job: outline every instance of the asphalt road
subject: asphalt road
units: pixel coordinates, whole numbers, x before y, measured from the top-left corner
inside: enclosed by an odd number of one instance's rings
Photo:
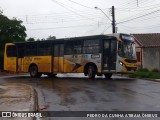
[[[160,111],[160,82],[145,80],[136,79],[122,78],[117,76],[113,76],[111,80],[107,80],[102,77],[91,80],[87,78],[76,75],[76,77],[71,77],[72,75],[68,75],[60,76],[56,78],[49,78],[45,76],[41,78],[37,79],[35,78],[31,78],[27,75],[19,76],[12,76],[0,77],[0,84],[5,82],[18,83],[23,83],[31,85],[35,88],[41,93],[40,98],[41,103],[46,105],[48,111]],[[112,120],[122,120],[125,118],[109,118]],[[65,120],[65,118],[54,118],[54,120]],[[68,118],[68,120],[76,119],[74,118]],[[93,118],[99,120],[101,118]],[[84,119],[88,120],[88,118],[83,118]],[[82,118],[76,118],[78,120]]]

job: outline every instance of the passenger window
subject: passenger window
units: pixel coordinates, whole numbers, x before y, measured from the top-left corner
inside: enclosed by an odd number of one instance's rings
[[[111,43],[111,53],[117,52],[116,51],[116,45],[117,45],[115,40],[112,40]]]
[[[20,58],[24,57],[24,45],[19,45],[17,46],[18,50],[18,57]]]
[[[65,55],[69,55],[74,53],[73,48],[73,42],[69,41],[67,41],[67,43],[65,45]]]
[[[37,44],[31,43],[32,44],[27,44],[25,48],[25,55],[28,56],[36,56],[37,54]]]
[[[15,45],[9,45],[11,46],[7,46],[7,52],[6,50],[7,56],[8,57],[16,57],[17,56],[17,52],[16,47]]]
[[[83,53],[92,53],[90,54],[95,53],[99,53],[100,52],[99,41],[100,43],[99,39],[96,39],[92,40],[85,40],[83,46]]]
[[[49,43],[39,43],[38,46],[38,55],[43,56],[51,55],[51,44]]]
[[[69,54],[67,55],[72,54],[81,54],[82,49],[81,42],[82,41],[68,41],[65,45],[65,53],[66,55]]]

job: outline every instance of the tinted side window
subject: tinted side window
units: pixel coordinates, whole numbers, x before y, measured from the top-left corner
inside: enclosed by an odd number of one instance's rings
[[[64,55],[64,44],[54,44],[54,48],[53,49],[55,58],[56,57],[63,57]]]
[[[82,52],[82,47],[81,43],[82,45],[81,41],[75,41],[74,44],[73,48],[74,54],[81,54]]]
[[[62,57],[63,57],[64,53],[64,44],[61,44],[60,47],[60,51],[59,56]]]
[[[73,42],[70,41],[66,43],[65,46],[65,53],[66,55],[73,54]]]
[[[33,43],[29,44],[28,43],[25,47],[25,55],[28,56],[36,56],[37,54],[37,44]]]
[[[115,53],[116,51],[117,46],[115,45],[117,45],[116,42],[117,44],[116,40],[112,40],[111,43],[111,53]]]
[[[59,46],[58,45],[54,45],[54,57],[58,57],[59,55]]]
[[[22,44],[21,46],[17,46],[18,50],[18,57],[22,58],[23,56],[24,58],[24,46]]]
[[[83,53],[99,53],[100,51],[100,47],[99,46],[100,40],[99,39],[96,39],[92,40],[84,40],[83,49]]]
[[[77,40],[79,41],[74,40],[76,41],[67,41],[67,43],[65,45],[65,53],[66,55],[73,54],[81,54],[82,49],[81,45],[81,41]]]
[[[7,47],[7,51],[6,49],[7,57],[16,57],[17,55],[17,53],[16,46],[12,45],[8,46]]]
[[[38,46],[38,55],[39,55],[42,56],[40,55],[44,56],[51,55],[51,44],[49,43],[39,43]]]

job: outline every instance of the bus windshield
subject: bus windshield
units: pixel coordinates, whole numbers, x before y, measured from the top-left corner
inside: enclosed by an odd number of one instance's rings
[[[135,43],[133,41],[127,40],[123,40],[123,42],[119,42],[118,46],[118,50],[119,56],[127,58],[136,58],[135,47]]]

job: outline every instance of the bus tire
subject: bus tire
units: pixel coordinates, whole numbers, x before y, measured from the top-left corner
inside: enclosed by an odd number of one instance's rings
[[[89,79],[94,79],[96,74],[96,71],[94,67],[92,66],[88,66],[87,73]]]
[[[112,73],[105,73],[104,75],[106,79],[110,79],[112,75]]]
[[[30,76],[34,78],[39,77],[43,74],[38,73],[38,67],[35,65],[31,65],[29,69]]]

